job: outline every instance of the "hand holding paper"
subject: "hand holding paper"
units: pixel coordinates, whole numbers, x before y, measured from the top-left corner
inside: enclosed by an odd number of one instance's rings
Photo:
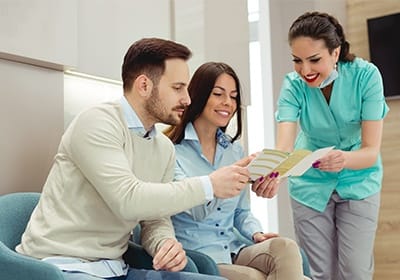
[[[272,149],[265,149],[249,164],[248,168],[250,172],[250,176],[251,180],[255,180],[272,172],[279,172],[279,177],[300,176],[310,168],[315,161],[321,158],[334,148],[333,146],[316,150],[314,152],[307,150],[296,150],[291,153],[288,153]]]

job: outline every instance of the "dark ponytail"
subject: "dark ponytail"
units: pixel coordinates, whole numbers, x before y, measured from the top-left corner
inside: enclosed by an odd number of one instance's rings
[[[339,57],[339,61],[354,61],[355,55],[350,52],[350,44],[346,41],[344,32],[342,27],[336,18],[326,13],[314,12],[307,12],[295,20],[289,30],[288,37],[289,45],[295,39],[302,36],[309,37],[315,40],[324,40],[325,44],[331,54],[337,47],[341,46]]]

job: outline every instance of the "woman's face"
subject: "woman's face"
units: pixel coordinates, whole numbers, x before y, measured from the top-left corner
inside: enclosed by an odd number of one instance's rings
[[[236,111],[237,107],[237,103],[236,98],[238,94],[235,81],[230,75],[223,73],[217,79],[215,83],[211,93],[208,99],[203,111],[199,117],[217,127],[226,127]]]
[[[340,51],[340,47],[333,50],[332,54],[330,54],[328,49],[325,45],[325,43],[322,39],[318,40],[315,40],[309,37],[299,37],[291,41],[291,46],[294,65],[295,70],[310,87],[317,87],[328,77],[335,66],[339,56]]]

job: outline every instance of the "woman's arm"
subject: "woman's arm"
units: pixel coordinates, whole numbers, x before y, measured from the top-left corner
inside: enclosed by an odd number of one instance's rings
[[[343,168],[354,169],[363,169],[372,166],[376,161],[380,151],[383,126],[383,120],[376,121],[362,121],[362,142],[360,150],[349,151],[333,150],[326,156],[320,159],[318,167],[320,170],[334,172],[340,172]]]
[[[287,152],[292,152],[294,147],[294,145],[297,133],[297,122],[278,122],[277,126],[276,149]]]

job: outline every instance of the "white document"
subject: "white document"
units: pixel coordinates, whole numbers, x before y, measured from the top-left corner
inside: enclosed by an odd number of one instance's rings
[[[286,153],[281,151],[270,149],[265,149],[250,163],[248,167],[251,175],[250,176],[251,180],[255,180],[262,176],[268,175],[272,172],[279,172],[279,177],[300,176],[310,168],[314,162],[321,158],[334,148],[334,146],[322,148],[312,152],[308,150],[296,150],[291,153]]]

